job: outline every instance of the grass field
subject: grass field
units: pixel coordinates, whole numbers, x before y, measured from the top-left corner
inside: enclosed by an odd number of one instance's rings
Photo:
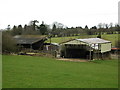
[[[51,39],[52,42],[55,43],[60,43],[71,39],[75,39],[78,38],[76,39],[81,38],[94,38],[98,36],[96,35],[82,35],[80,36],[65,37],[56,37]],[[118,35],[120,35],[120,34],[106,34],[102,35],[102,37],[103,39],[111,41],[113,46],[115,46],[115,41],[119,40],[118,39]],[[50,40],[46,41],[49,42],[49,41]]]
[[[3,88],[117,88],[118,86],[118,61],[116,60],[108,60],[102,61],[104,60],[89,62],[75,62],[59,61],[52,58],[41,57],[23,56],[15,56],[3,55]]]

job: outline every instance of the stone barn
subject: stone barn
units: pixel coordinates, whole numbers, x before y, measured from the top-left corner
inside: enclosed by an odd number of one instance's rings
[[[70,58],[80,58],[92,60],[95,59],[103,59],[107,56],[108,57],[110,56],[111,46],[111,42],[103,39],[97,38],[88,38],[84,39],[76,39],[66,42],[60,44],[60,55],[61,57]]]
[[[27,36],[23,35],[24,36],[20,35],[22,36],[18,35],[13,38],[16,40],[17,46],[21,47],[23,49],[28,49],[39,50],[43,50],[43,46],[46,39],[47,41],[47,38],[45,37],[39,37],[29,36],[31,35]]]

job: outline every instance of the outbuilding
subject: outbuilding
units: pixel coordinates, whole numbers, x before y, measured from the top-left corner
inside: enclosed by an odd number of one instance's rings
[[[85,39],[75,39],[67,42],[61,43],[61,49],[60,47],[61,57],[72,58],[78,58],[91,59],[89,60],[96,59],[103,59],[107,56],[108,57],[110,57],[111,46],[111,42],[110,41],[99,38],[87,38]]]
[[[29,49],[38,50],[42,50],[43,49],[44,41],[48,39],[47,38],[42,36],[40,37],[36,37],[32,35],[33,36],[29,35],[30,36],[25,35],[21,36],[23,35],[19,36],[21,35],[16,35],[18,36],[14,36],[14,38],[16,41],[17,45],[25,49]]]

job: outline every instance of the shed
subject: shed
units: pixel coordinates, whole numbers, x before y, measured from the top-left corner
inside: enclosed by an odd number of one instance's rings
[[[71,58],[69,57],[74,58],[81,58],[92,59],[99,58],[103,58],[105,54],[109,55],[108,54],[111,50],[111,43],[110,41],[98,38],[86,38],[84,39],[75,39],[67,42],[61,43],[61,56],[64,57]]]
[[[16,35],[18,36],[14,36],[14,38],[16,41],[17,45],[23,48],[31,49],[38,50],[42,50],[43,48],[44,41],[48,39],[45,37],[35,37],[32,35],[31,37],[30,35],[28,36],[22,35],[24,36],[20,35],[22,36],[18,35],[20,36]]]
[[[57,43],[44,43],[44,50],[47,51],[58,51],[59,49],[59,44]]]

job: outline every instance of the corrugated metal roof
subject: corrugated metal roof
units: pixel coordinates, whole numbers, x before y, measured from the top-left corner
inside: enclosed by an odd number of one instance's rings
[[[59,44],[57,43],[50,43],[57,46],[59,46]]]
[[[93,44],[104,43],[109,43],[111,42],[103,39],[97,38],[87,38],[85,39],[76,39],[76,40],[84,42],[89,44]]]

